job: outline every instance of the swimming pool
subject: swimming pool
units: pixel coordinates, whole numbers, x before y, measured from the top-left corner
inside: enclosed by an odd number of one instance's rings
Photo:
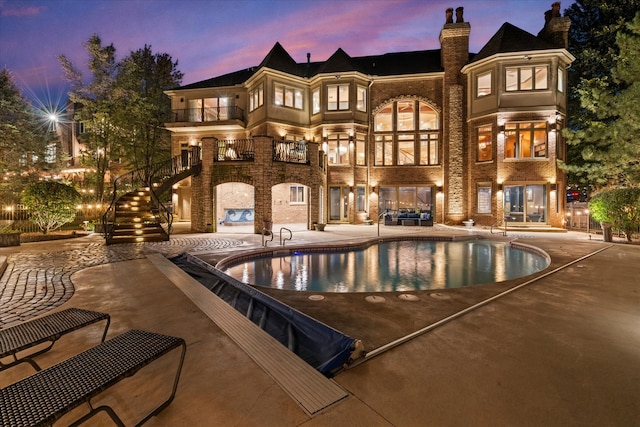
[[[244,259],[222,268],[226,274],[245,283],[278,289],[313,292],[373,292],[410,291],[454,288],[503,281],[529,275],[548,267],[549,261],[542,253],[525,246],[517,247],[508,243],[483,240],[455,241],[402,240],[398,241],[384,241],[351,250],[280,251],[268,256]]]

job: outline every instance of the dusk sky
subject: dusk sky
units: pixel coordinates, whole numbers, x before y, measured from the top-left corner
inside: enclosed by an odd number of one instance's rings
[[[78,68],[83,69],[88,57],[82,45],[95,33],[100,36],[104,45],[113,44],[119,60],[148,43],[154,53],[167,53],[179,62],[178,69],[184,73],[184,85],[259,64],[276,42],[280,42],[297,62],[306,61],[306,53],[311,52],[311,61],[324,61],[340,47],[352,56],[368,55],[440,48],[438,38],[445,20],[445,9],[464,6],[464,19],[471,24],[470,51],[477,52],[504,23],[508,22],[535,35],[544,26],[544,12],[550,9],[554,0],[56,0],[42,1],[20,0],[0,0],[0,68],[8,68],[27,97],[47,105],[56,104],[66,100],[68,89],[57,56],[64,53]],[[561,13],[574,2],[566,0],[561,3]]]

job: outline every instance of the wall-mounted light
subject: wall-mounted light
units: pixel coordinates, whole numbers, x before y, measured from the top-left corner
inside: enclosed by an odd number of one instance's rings
[[[350,186],[349,188],[349,192],[352,193],[353,193],[354,189],[353,190],[353,186]]]
[[[328,146],[328,142],[326,134],[324,137],[323,135],[323,139],[322,150],[325,152],[327,152]]]
[[[438,186],[437,188],[437,192],[440,193],[444,192],[443,191],[443,186]]]
[[[499,132],[500,134],[504,134],[505,132],[505,126],[503,125],[499,125]]]
[[[551,183],[550,186],[550,190],[554,192],[557,191],[558,187],[558,184],[556,183]]]
[[[502,183],[498,183],[498,191],[503,191],[503,185]]]
[[[375,193],[376,187],[375,186],[371,186],[371,192],[374,193]]]
[[[353,147],[354,143],[354,139],[353,135],[349,135],[349,143],[350,147]]]
[[[556,132],[557,126],[555,122],[553,123],[549,123],[548,127],[548,131],[551,132]]]

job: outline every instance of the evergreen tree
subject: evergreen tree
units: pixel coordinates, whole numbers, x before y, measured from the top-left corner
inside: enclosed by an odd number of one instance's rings
[[[568,81],[570,90],[568,94],[568,127],[575,131],[588,127],[590,122],[596,118],[593,112],[581,104],[581,98],[588,81],[597,78],[611,77],[611,71],[614,66],[614,59],[619,52],[616,43],[616,37],[619,32],[624,30],[626,23],[630,22],[640,7],[640,0],[615,0],[604,2],[600,0],[576,0],[564,13],[572,20],[569,32],[569,50],[576,58],[569,70]],[[594,186],[599,184],[590,175],[588,165],[583,171],[579,167],[587,162],[583,157],[583,146],[569,145],[567,163],[574,167],[565,169],[569,175],[569,182]],[[608,90],[614,93],[620,89],[620,84],[610,78],[599,83],[606,83]]]
[[[618,53],[613,56],[613,66],[610,74],[583,80],[577,90],[580,97],[581,109],[586,112],[581,119],[580,129],[564,129],[568,144],[581,156],[582,161],[562,166],[568,171],[589,180],[590,184],[600,187],[609,185],[631,187],[640,186],[640,145],[637,140],[640,130],[640,43],[640,11],[633,20],[617,33],[616,42]]]

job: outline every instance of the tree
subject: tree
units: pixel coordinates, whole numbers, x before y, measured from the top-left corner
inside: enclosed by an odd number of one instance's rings
[[[603,191],[598,193],[590,200],[589,205],[590,213],[596,221],[603,222],[611,222],[614,228],[618,229],[624,232],[628,241],[631,242],[634,232],[637,232],[640,225],[640,187],[634,188],[620,188]]]
[[[567,127],[575,131],[587,128],[590,122],[595,118],[593,113],[581,104],[582,92],[592,79],[610,77],[618,51],[616,40],[617,35],[640,9],[640,0],[616,0],[604,2],[600,0],[576,0],[564,13],[572,20],[569,32],[569,50],[576,58],[569,70],[568,81],[570,90],[568,94],[568,120]],[[583,145],[569,145],[567,163],[574,167],[567,170],[570,183],[596,186],[600,185],[592,179],[587,165],[585,171],[578,168],[588,162],[583,157]],[[607,88],[614,94],[619,88],[613,79],[608,79]]]
[[[165,53],[152,53],[151,46],[145,45],[143,49],[133,52],[120,63],[118,77],[116,83],[118,98],[122,101],[117,120],[120,126],[125,132],[127,136],[126,141],[122,147],[122,155],[132,169],[143,168],[170,158],[170,134],[163,126],[169,120],[171,112],[170,100],[163,91],[179,86],[183,76],[181,72],[177,70],[177,61],[173,62],[171,56]]]
[[[98,201],[102,201],[104,194],[104,183],[110,163],[112,154],[117,151],[118,142],[122,136],[113,119],[117,114],[118,107],[113,97],[115,82],[117,74],[117,64],[115,54],[116,49],[113,45],[103,46],[100,37],[95,34],[83,45],[89,56],[88,67],[91,73],[91,81],[84,84],[82,74],[65,55],[59,55],[59,60],[62,66],[66,80],[71,83],[70,101],[81,105],[74,119],[84,123],[85,132],[79,138],[86,146],[85,158],[88,165],[95,168],[97,176],[96,189],[96,196]]]
[[[632,21],[625,26],[625,31],[619,31],[615,40],[620,52],[613,56],[614,65],[609,76],[584,79],[577,91],[580,96],[581,108],[586,111],[579,129],[565,129],[564,134],[569,145],[579,151],[583,161],[561,166],[566,170],[588,179],[590,183],[598,186],[617,185],[631,187],[640,185],[640,145],[637,141],[637,136],[640,132],[640,106],[637,102],[640,98],[640,11]]]
[[[43,125],[30,103],[24,98],[20,89],[16,86],[9,70],[5,68],[0,71],[0,173],[5,178],[0,184],[3,201],[12,203],[27,182],[37,179],[42,172],[53,166],[58,166],[55,161],[48,163],[52,159],[48,158],[49,151],[56,142],[56,135]]]
[[[31,212],[30,220],[37,225],[45,235],[61,226],[74,220],[76,214],[75,207],[80,198],[80,194],[73,187],[53,181],[40,181],[27,186],[22,197],[22,202]]]

